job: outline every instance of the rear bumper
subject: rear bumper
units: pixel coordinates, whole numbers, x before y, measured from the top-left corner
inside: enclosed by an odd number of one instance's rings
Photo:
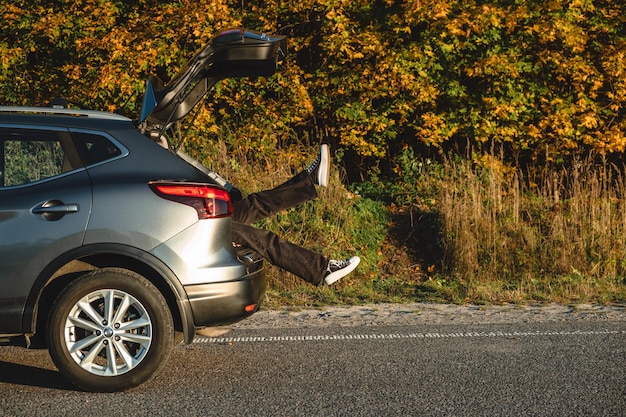
[[[189,301],[194,317],[194,326],[198,328],[209,326],[229,324],[240,320],[252,314],[258,310],[265,292],[265,276],[262,259],[252,252],[239,253],[239,258],[246,264],[247,274],[240,279],[229,281],[185,286]]]

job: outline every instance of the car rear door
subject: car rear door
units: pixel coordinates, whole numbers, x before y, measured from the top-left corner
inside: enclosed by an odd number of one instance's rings
[[[82,244],[91,208],[91,189],[89,177],[73,144],[68,129],[41,129],[23,126],[0,125],[0,334],[22,333],[22,316],[25,303],[32,286],[38,276],[47,265],[60,255]]]
[[[286,54],[287,42],[284,35],[271,35],[246,29],[234,29],[220,32],[189,61],[187,65],[165,85],[155,77],[151,77],[147,83],[139,119],[150,131],[157,126],[166,126],[181,119],[190,112],[210,89],[221,79],[233,77],[249,77],[270,76],[276,72],[277,62],[283,60]]]

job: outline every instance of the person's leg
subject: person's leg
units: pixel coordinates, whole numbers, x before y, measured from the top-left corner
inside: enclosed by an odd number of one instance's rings
[[[233,203],[234,215],[234,221],[245,224],[251,224],[281,211],[298,205],[313,199],[318,196],[315,186],[311,177],[306,171],[302,171],[291,179],[275,188],[251,194],[239,201]]]
[[[232,228],[233,243],[246,246],[262,255],[269,262],[298,276],[309,283],[316,285],[323,283],[330,285],[354,270],[360,261],[359,257],[354,257],[342,261],[330,260],[321,255],[303,248],[279,237],[271,231],[254,228],[250,224],[267,217],[277,212],[300,204],[317,197],[315,185],[328,186],[329,155],[328,145],[322,145],[319,158],[305,170],[285,183],[271,190],[264,191],[253,194],[242,200],[233,203],[234,213]]]
[[[319,285],[324,278],[329,264],[329,260],[323,256],[303,248],[277,236],[272,232],[236,222],[232,222],[232,231],[233,241],[237,244],[246,246],[262,255],[268,261],[273,264],[298,276],[308,282],[314,285]]]
[[[322,144],[317,159],[304,170],[286,182],[273,189],[254,193],[241,200],[233,202],[234,214],[234,220],[244,224],[250,224],[270,216],[278,212],[298,205],[317,197],[316,185],[327,186],[329,181],[330,163],[330,147],[326,144]]]
[[[360,258],[355,256],[345,260],[330,260],[321,255],[303,248],[277,236],[272,232],[236,222],[232,223],[232,234],[234,243],[246,246],[258,253],[271,263],[294,274],[313,285],[325,284],[330,285],[352,272],[360,262]]]

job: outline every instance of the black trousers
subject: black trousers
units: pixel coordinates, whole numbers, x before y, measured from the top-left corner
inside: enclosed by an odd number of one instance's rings
[[[302,172],[286,182],[273,189],[252,194],[241,200],[233,203],[234,213],[232,228],[232,237],[234,243],[246,246],[261,254],[267,261],[298,276],[308,282],[318,285],[323,279],[329,260],[321,255],[303,248],[279,237],[275,233],[265,230],[256,228],[250,225],[255,222],[268,217],[278,212],[298,205],[317,197],[315,186],[309,174]]]

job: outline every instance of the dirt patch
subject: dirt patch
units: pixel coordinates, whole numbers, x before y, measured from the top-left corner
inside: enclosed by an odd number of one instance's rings
[[[605,306],[585,304],[579,305],[563,305],[559,304],[539,305],[513,305],[495,306],[457,305],[422,303],[410,304],[377,304],[358,306],[335,306],[318,309],[302,309],[261,310],[249,318],[230,327],[231,329],[328,327],[335,326],[343,327],[393,325],[426,324],[479,324],[576,321],[626,321],[626,306],[618,305]]]

